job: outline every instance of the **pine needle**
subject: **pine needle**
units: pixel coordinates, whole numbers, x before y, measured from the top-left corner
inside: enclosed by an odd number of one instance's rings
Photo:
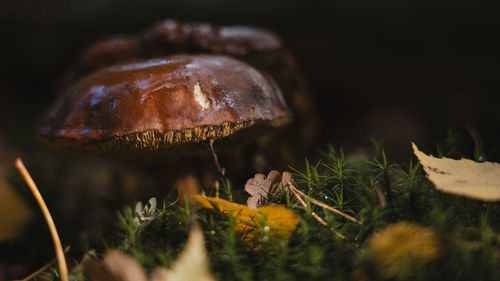
[[[302,206],[307,209],[307,205],[300,195],[292,189],[292,192],[293,194]],[[311,215],[319,222],[325,226],[327,226],[328,225],[326,221],[325,221],[320,217],[313,211],[311,211]]]
[[[45,219],[52,237],[57,258],[60,277],[61,281],[68,281],[68,269],[64,253],[58,233],[56,227],[49,211],[36,185],[31,176],[25,167],[21,159],[17,158],[15,161],[15,166],[27,184],[32,193],[40,207]]]
[[[308,199],[311,203],[335,213],[353,222],[361,225],[362,223],[357,220],[353,217],[341,211],[321,202],[310,197],[292,185],[293,184],[288,183],[288,187],[295,193],[295,192],[304,197]]]

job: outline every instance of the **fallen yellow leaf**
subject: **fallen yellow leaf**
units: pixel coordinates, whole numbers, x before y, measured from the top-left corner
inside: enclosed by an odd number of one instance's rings
[[[269,226],[263,230],[271,234],[275,234],[284,233],[288,239],[292,232],[296,227],[299,221],[298,216],[292,211],[281,205],[276,206],[272,205],[268,205],[253,209],[243,205],[238,204],[225,200],[211,197],[207,197],[195,194],[194,199],[200,203],[204,208],[213,209],[215,207],[220,211],[224,213],[230,213],[236,220],[237,230],[243,232],[249,232],[258,229],[263,225]],[[253,235],[247,235],[246,238],[250,239],[254,237]]]
[[[472,198],[485,201],[500,201],[500,164],[491,162],[484,162],[480,163],[467,159],[462,159],[458,160],[447,158],[437,158],[427,155],[419,150],[416,145],[412,143],[413,149],[429,179],[433,182],[437,189],[443,192]]]

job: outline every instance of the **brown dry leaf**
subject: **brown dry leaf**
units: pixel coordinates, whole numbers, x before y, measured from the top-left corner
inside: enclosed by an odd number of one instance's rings
[[[147,278],[140,264],[132,257],[118,250],[110,250],[105,255],[102,261],[96,258],[91,259],[84,261],[81,265],[82,273],[91,281],[146,281]]]
[[[286,237],[290,237],[291,233],[296,227],[299,221],[298,216],[292,211],[281,205],[279,206],[273,206],[269,205],[253,209],[243,205],[238,204],[225,200],[211,197],[207,197],[195,194],[194,199],[200,203],[204,208],[213,209],[215,207],[220,211],[224,213],[230,213],[236,220],[237,226],[237,230],[243,232],[249,232],[256,229],[259,229],[263,219],[266,226],[269,226],[269,233],[272,234],[285,233]],[[250,235],[246,238],[251,239]]]
[[[195,227],[191,231],[186,245],[170,269],[160,267],[155,270],[149,279],[139,263],[132,257],[118,250],[112,250],[107,252],[102,261],[96,258],[92,258],[84,261],[81,265],[82,273],[91,281],[145,281],[149,280],[154,281],[213,281],[214,279],[210,273],[208,257],[204,245],[204,239],[202,231],[199,227]]]
[[[285,171],[282,176],[277,170],[273,170],[268,173],[267,177],[263,174],[258,173],[252,178],[248,180],[245,185],[245,191],[251,195],[247,201],[247,206],[254,209],[266,205],[270,202],[272,202],[274,197],[278,196],[281,188],[286,188],[288,183],[294,184],[293,175],[289,172]]]
[[[213,281],[214,279],[210,272],[208,259],[205,247],[205,243],[202,231],[199,227],[195,227],[191,231],[189,238],[185,247],[170,269],[160,268],[154,271],[151,277],[151,281]]]
[[[0,241],[11,240],[15,239],[20,234],[31,217],[31,213],[24,201],[20,196],[5,180],[0,177]]]
[[[414,152],[428,176],[429,179],[433,182],[437,189],[443,192],[472,198],[485,201],[500,201],[500,164],[491,162],[478,163],[468,159],[462,159],[458,160],[446,158],[437,158],[427,155],[419,150],[413,142],[412,144]]]
[[[245,191],[251,195],[247,201],[247,206],[254,209],[267,203],[269,198],[278,191],[279,191],[278,187],[281,180],[281,176],[279,172],[275,170],[271,170],[267,176],[267,178],[264,174],[258,173],[252,178],[248,179],[245,185]]]

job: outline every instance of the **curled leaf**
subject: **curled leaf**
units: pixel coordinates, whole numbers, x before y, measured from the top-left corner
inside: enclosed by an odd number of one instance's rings
[[[231,215],[236,219],[237,229],[238,231],[247,233],[260,228],[263,224],[269,227],[269,228],[265,230],[272,234],[284,233],[286,237],[290,237],[291,233],[296,227],[299,221],[298,216],[292,211],[281,205],[277,206],[268,205],[254,209],[225,200],[211,197],[207,197],[195,194],[194,199],[200,203],[204,207],[210,209],[216,208],[220,211]],[[251,239],[253,235],[249,235],[245,237]]]
[[[458,160],[447,158],[437,158],[427,155],[419,150],[416,145],[412,143],[413,149],[429,179],[434,183],[437,189],[443,192],[485,201],[500,201],[500,164],[491,162],[484,162],[480,163],[467,159],[462,159]]]
[[[138,202],[135,207],[135,214],[134,221],[136,225],[137,226],[138,226],[143,222],[145,222],[152,221],[156,215],[156,211],[157,201],[155,197],[153,197],[149,199],[149,205],[143,205],[142,202]]]
[[[267,176],[267,177],[263,174],[258,173],[252,178],[248,179],[245,185],[245,191],[251,195],[247,201],[247,206],[254,209],[258,207],[266,204],[270,197],[279,191],[278,187],[281,180],[281,176],[279,172],[275,170],[271,170]]]
[[[283,188],[287,191],[287,184],[295,184],[292,174],[286,170],[282,175],[277,171],[273,170],[268,173],[267,177],[263,174],[258,173],[252,178],[248,180],[245,185],[245,191],[251,195],[247,201],[247,206],[254,209],[266,205],[270,202],[272,202],[274,198],[278,197],[281,189]]]

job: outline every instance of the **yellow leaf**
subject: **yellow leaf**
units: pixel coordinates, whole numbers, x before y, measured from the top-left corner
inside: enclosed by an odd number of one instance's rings
[[[462,159],[458,160],[447,158],[437,158],[427,155],[419,150],[416,145],[412,143],[413,149],[429,179],[433,182],[437,189],[443,192],[472,198],[485,201],[500,201],[500,164],[491,162],[478,163],[468,159]]]
[[[383,277],[388,278],[396,276],[399,269],[410,259],[425,264],[439,257],[439,247],[435,233],[432,229],[419,226],[409,222],[398,222],[388,226],[370,238],[368,244],[368,248],[378,271]],[[416,264],[406,264],[406,266],[411,266]]]
[[[23,200],[17,192],[4,180],[0,177],[0,241],[15,239],[23,229],[30,218],[31,214],[28,208]]]
[[[288,239],[292,232],[296,227],[299,221],[298,216],[292,211],[281,205],[277,206],[268,205],[253,209],[245,206],[221,199],[211,197],[207,197],[195,194],[194,199],[200,203],[204,207],[212,210],[214,206],[220,211],[224,213],[230,213],[236,220],[237,230],[243,232],[247,232],[258,229],[263,225],[270,227],[264,230],[272,234],[284,233]],[[254,235],[247,235],[246,238],[251,239]]]

